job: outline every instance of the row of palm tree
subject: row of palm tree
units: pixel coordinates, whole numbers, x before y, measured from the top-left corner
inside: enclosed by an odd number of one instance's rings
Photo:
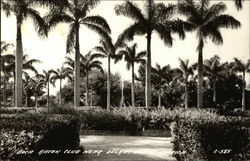
[[[168,65],[162,67],[156,63],[156,67],[151,69],[153,71],[152,75],[153,81],[153,86],[158,93],[158,106],[161,106],[161,99],[162,91],[169,87],[169,83],[176,80],[182,82],[185,87],[185,97],[184,102],[186,109],[188,106],[188,87],[189,81],[198,78],[194,74],[197,67],[197,63],[190,65],[188,60],[179,59],[180,64],[179,68],[173,69]],[[36,73],[35,79],[30,77],[24,70],[23,75],[25,76],[24,83],[24,92],[26,96],[25,106],[29,105],[28,104],[29,97],[28,94],[33,88],[36,102],[36,106],[38,106],[37,99],[40,96],[44,94],[43,89],[47,85],[47,105],[49,108],[49,100],[50,96],[49,94],[50,84],[54,84],[56,80],[60,80],[60,88],[59,92],[60,98],[60,103],[62,106],[62,99],[61,95],[62,85],[62,80],[67,78],[72,82],[74,62],[70,57],[66,57],[66,60],[64,64],[69,67],[62,67],[61,69],[45,71],[41,74]],[[250,71],[250,59],[245,64],[240,60],[234,57],[234,62],[229,64],[227,62],[221,64],[219,56],[215,55],[215,56],[205,61],[204,66],[205,77],[207,77],[213,85],[213,101],[216,105],[216,83],[221,79],[226,79],[224,75],[228,75],[226,69],[230,68],[230,72],[242,72],[243,87],[242,88],[242,110],[245,110],[245,73]],[[115,63],[120,61],[124,55],[125,56],[126,66],[129,71],[132,67],[131,100],[131,105],[135,107],[134,88],[134,80],[135,76],[134,69],[134,63],[140,63],[141,65],[145,65],[145,60],[143,59],[147,53],[144,51],[137,53],[136,50],[136,43],[131,46],[124,45],[124,48],[119,50],[115,58]],[[86,106],[88,106],[89,84],[89,73],[94,69],[98,69],[102,74],[103,72],[102,63],[97,59],[101,58],[105,58],[105,55],[94,53],[93,52],[98,48],[96,47],[84,56],[80,54],[80,65],[83,77],[86,76]],[[11,66],[7,64],[14,64],[10,60],[14,60],[12,56],[12,59],[2,59],[2,64],[5,64],[5,66]],[[7,54],[1,57],[11,57]],[[3,72],[5,75],[9,72],[5,70]],[[33,66],[29,68],[36,71]]]
[[[184,85],[185,92],[184,95],[184,102],[185,108],[189,107],[188,101],[189,103],[189,84],[194,81],[198,83],[198,77],[197,72],[198,64],[196,63],[189,65],[189,60],[185,60],[179,59],[180,64],[178,68],[172,68],[168,65],[162,67],[158,64],[154,67],[152,67],[152,75],[153,79],[152,83],[154,88],[154,90],[158,92],[158,106],[161,107],[161,92],[171,88],[170,85],[177,81]],[[246,72],[250,72],[250,59],[245,63],[241,60],[234,58],[234,61],[230,63],[226,62],[224,63],[220,63],[220,57],[216,55],[204,61],[204,78],[209,81],[212,85],[213,95],[213,103],[216,107],[217,101],[217,83],[221,80],[227,80],[230,75],[241,72],[242,74],[241,78],[242,84],[241,89],[242,87],[242,111],[244,111],[246,106],[246,101],[245,97],[246,97],[245,91],[246,85],[245,76],[244,76]],[[139,69],[139,78],[137,75],[137,81],[144,82],[145,76],[141,75],[145,73],[145,69],[142,65]]]
[[[147,41],[146,64],[146,86],[145,91],[146,99],[146,107],[151,106],[151,37],[154,32],[158,33],[159,37],[163,40],[165,44],[171,47],[173,43],[172,33],[177,33],[181,39],[185,39],[185,32],[191,31],[195,31],[198,39],[198,75],[199,79],[198,88],[198,107],[201,108],[203,103],[202,90],[203,68],[203,49],[207,38],[210,39],[215,43],[219,45],[223,43],[223,39],[219,29],[224,28],[236,28],[240,27],[240,23],[231,16],[222,14],[226,9],[225,4],[221,2],[211,5],[209,0],[202,0],[198,1],[188,0],[178,1],[178,5],[166,5],[162,3],[156,3],[152,0],[146,0],[143,11],[135,4],[129,1],[115,7],[116,14],[126,16],[134,20],[134,24],[131,25],[121,33],[116,43],[114,45],[110,36],[111,30],[108,24],[104,18],[100,16],[87,16],[90,10],[94,8],[98,4],[99,0],[62,0],[59,2],[48,0],[25,0],[15,1],[1,0],[1,7],[8,17],[12,12],[16,16],[17,22],[16,57],[15,75],[16,79],[15,88],[15,106],[22,106],[22,84],[23,56],[22,37],[21,26],[24,20],[29,17],[33,20],[39,35],[43,36],[47,36],[48,32],[59,23],[68,23],[70,27],[66,42],[67,53],[72,52],[74,47],[75,56],[74,71],[74,106],[79,106],[79,101],[80,95],[79,91],[80,71],[80,54],[79,31],[81,24],[96,32],[102,37],[102,52],[108,56],[108,73],[110,73],[110,58],[115,57],[115,50],[122,45],[125,40],[132,40],[134,35],[146,35]],[[43,19],[38,12],[33,8],[38,5],[51,7],[48,13]],[[108,86],[107,90],[107,108],[110,108],[110,80],[108,75],[107,82]],[[185,16],[187,21],[177,19],[172,19],[175,11]],[[241,5],[241,0],[234,0],[240,9]]]

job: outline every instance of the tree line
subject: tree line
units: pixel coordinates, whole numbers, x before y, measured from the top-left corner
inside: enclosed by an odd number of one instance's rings
[[[62,0],[58,2],[51,0],[25,0],[15,1],[1,0],[1,9],[8,16],[13,13],[17,21],[17,30],[15,60],[15,106],[22,106],[23,85],[22,76],[24,67],[23,62],[23,51],[21,26],[27,18],[31,18],[36,29],[39,35],[46,36],[57,24],[66,23],[70,25],[67,37],[66,47],[67,53],[75,53],[75,57],[71,72],[73,72],[74,98],[74,106],[79,106],[80,100],[80,77],[81,67],[80,62],[81,56],[80,52],[79,33],[80,28],[82,24],[100,35],[100,46],[94,47],[95,52],[108,58],[107,87],[107,110],[111,106],[110,102],[111,96],[110,59],[116,60],[125,55],[125,59],[130,59],[123,53],[118,54],[120,50],[126,48],[126,42],[131,41],[135,35],[146,35],[147,43],[145,67],[145,106],[150,107],[152,102],[151,99],[152,94],[151,63],[151,38],[153,33],[156,32],[166,45],[171,47],[173,43],[173,34],[178,34],[181,40],[185,38],[187,32],[196,32],[197,38],[199,42],[197,45],[198,58],[197,69],[198,73],[197,94],[197,108],[203,108],[203,80],[204,74],[203,53],[203,49],[208,39],[220,46],[223,42],[223,38],[220,31],[221,28],[231,28],[236,29],[241,26],[240,22],[228,14],[223,14],[226,9],[226,5],[222,2],[211,4],[211,0],[202,0],[198,1],[188,0],[180,1],[176,4],[171,4],[157,3],[152,0],[145,1],[144,8],[140,8],[134,3],[130,1],[126,1],[114,8],[115,11],[118,16],[122,15],[130,18],[135,22],[122,32],[114,43],[111,37],[111,30],[106,20],[102,17],[98,15],[94,16],[88,16],[88,14],[93,8],[97,6],[99,1],[95,0]],[[43,18],[35,8],[39,6],[46,6],[50,10]],[[235,0],[236,5],[240,10],[243,1]],[[179,18],[172,18],[176,15],[181,15],[185,17],[185,21]],[[159,65],[155,71],[160,70]],[[99,63],[94,65],[98,68]],[[131,65],[133,71],[133,62]]]

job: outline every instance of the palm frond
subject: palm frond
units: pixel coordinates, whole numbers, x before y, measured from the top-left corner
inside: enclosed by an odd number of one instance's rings
[[[229,28],[236,29],[240,27],[241,27],[241,23],[233,17],[229,15],[227,15],[223,14],[225,15],[220,15],[214,19],[210,22],[212,26],[213,25],[218,28]]]
[[[35,28],[40,36],[46,36],[47,38],[48,31],[48,27],[44,20],[40,15],[39,12],[31,8],[27,8],[27,11],[26,9],[27,16],[28,16],[33,20]]]
[[[109,37],[108,33],[98,26],[94,24],[86,22],[82,22],[82,24],[83,24],[90,29],[94,31],[101,37],[102,41],[109,45],[110,47],[114,45],[112,45],[112,40],[110,36]],[[113,51],[114,53],[114,48]]]
[[[140,52],[136,55],[136,59],[139,59],[137,60],[144,58],[147,54],[147,52],[146,51],[142,51]]]
[[[12,11],[13,11],[13,7],[8,3],[7,3],[2,0],[1,1],[1,8],[8,18],[10,16]]]
[[[212,26],[208,25],[205,29],[206,31],[202,33],[206,33],[208,34],[204,36],[208,36],[212,41],[213,42],[218,45],[224,44],[223,43],[223,38],[220,31]]]
[[[239,10],[243,8],[242,2],[245,0],[233,0],[235,1],[235,5],[238,11]]]
[[[1,41],[1,54],[8,50],[9,48],[15,46],[13,44],[7,43],[3,41]]]
[[[76,27],[78,27],[74,24],[72,24],[71,23],[69,32],[67,36],[66,47],[66,53],[71,53],[73,50],[75,44],[76,32]]]
[[[173,43],[173,39],[171,35],[171,32],[165,25],[161,24],[156,24],[155,26],[155,30],[159,36],[161,40],[162,39],[164,41],[165,45],[169,46],[170,47],[171,47]]]
[[[99,28],[103,28],[101,29],[107,32],[106,33],[110,34],[111,32],[111,30],[107,22],[103,17],[99,16],[90,16],[88,17],[87,17],[81,20],[81,23],[88,23],[101,27]]]
[[[131,18],[137,22],[145,23],[145,19],[142,13],[142,12],[138,6],[129,1],[126,1],[126,2],[120,5],[116,5],[115,7],[115,11],[117,15],[123,15],[127,17]]]
[[[169,4],[166,6],[165,4],[161,3],[157,3],[156,6],[157,10],[156,11],[156,15],[155,17],[160,19],[164,21],[165,20],[170,18],[173,14],[176,8],[176,5],[174,4]]]
[[[136,24],[133,24],[124,30],[119,36],[116,43],[115,44],[116,47],[120,47],[125,41],[130,41],[134,39],[132,38],[136,35],[144,35],[146,33],[146,29],[145,28],[142,24],[138,23],[134,23]]]
[[[51,30],[53,28],[58,24],[61,23],[72,23],[74,20],[71,16],[64,12],[59,12],[61,13],[57,12],[53,12],[48,14],[44,17],[44,18]]]
[[[88,62],[93,62],[94,59],[101,58],[105,58],[106,56],[102,54],[96,53],[92,53],[94,54],[91,54],[88,60]]]

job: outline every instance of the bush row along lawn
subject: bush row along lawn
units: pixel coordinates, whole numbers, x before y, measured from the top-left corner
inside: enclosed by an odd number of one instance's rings
[[[47,114],[48,115],[40,114],[19,114],[0,114],[0,120],[1,124],[0,125],[0,160],[7,159],[11,159],[13,160],[18,159],[41,158],[47,158],[45,159],[53,158],[62,157],[64,150],[82,150],[79,146],[79,133],[80,127],[79,120],[75,116],[69,115]],[[47,150],[53,149],[54,150],[61,150],[59,154],[52,155],[48,155],[44,153],[41,155],[39,155],[42,149]]]
[[[19,113],[20,117],[14,118],[25,124],[28,122],[40,122],[40,126],[44,122],[48,122],[48,127],[43,127],[43,129],[54,129],[51,124],[55,123],[52,121],[46,121],[45,119],[37,120],[38,116],[46,117],[47,115],[56,116],[60,118],[60,122],[64,122],[64,124],[68,124],[65,117],[60,117],[61,115],[70,114],[68,117],[77,118],[78,122],[73,125],[79,125],[79,128],[74,128],[69,130],[78,129],[78,136],[80,127],[83,130],[111,130],[115,131],[124,130],[140,131],[146,129],[168,130],[172,129],[173,142],[174,146],[174,156],[179,160],[192,160],[196,159],[201,160],[227,160],[231,159],[236,160],[243,160],[250,159],[249,150],[249,134],[250,118],[238,116],[231,117],[218,115],[217,113],[206,110],[196,109],[187,109],[179,108],[171,110],[162,108],[160,109],[148,110],[129,107],[125,108],[113,109],[112,111],[100,110],[86,110],[70,108],[41,109],[28,112],[31,117],[25,122],[21,120],[26,120],[22,116],[26,116],[29,114],[21,114],[23,111]],[[0,128],[5,129],[11,127],[16,130],[27,129],[27,128],[20,126],[19,128],[15,123],[10,125],[4,123],[6,126]],[[76,148],[79,144],[79,140],[75,139],[74,148]],[[42,129],[37,128],[34,132],[34,134],[42,135],[38,132]],[[71,146],[70,143],[66,146]],[[32,134],[25,134],[30,136]]]

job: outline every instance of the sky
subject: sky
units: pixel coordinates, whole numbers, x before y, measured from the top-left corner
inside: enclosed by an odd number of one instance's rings
[[[48,38],[42,38],[37,35],[30,19],[27,19],[22,26],[22,34],[24,53],[29,55],[29,59],[37,59],[43,62],[40,64],[34,64],[40,73],[44,70],[56,69],[61,67],[64,61],[65,56],[69,56],[73,58],[74,54],[66,54],[66,39],[69,29],[67,24],[60,24],[53,30],[49,34]],[[250,53],[250,1],[244,1],[244,7],[241,11],[237,11],[232,0],[225,0],[224,2],[227,6],[227,10],[223,13],[231,15],[240,21],[242,25],[240,29],[235,30],[229,29],[222,29],[221,31],[224,41],[223,45],[219,46],[214,45],[209,39],[205,45],[203,54],[204,59],[208,59],[216,54],[221,57],[221,62],[232,61],[234,57],[241,59],[245,62],[249,59]],[[197,44],[197,40],[194,33],[188,33],[185,40],[180,40],[177,35],[174,35],[174,39],[173,46],[170,48],[164,45],[164,43],[158,38],[157,34],[153,33],[152,40],[152,67],[157,63],[163,66],[170,64],[173,68],[179,66],[178,58],[185,59],[189,59],[191,64],[198,61],[198,55],[196,51]],[[133,22],[131,19],[123,16],[117,16],[114,11],[115,4],[121,4],[121,1],[116,1],[104,0],[106,1],[101,1],[99,5],[88,14],[91,15],[99,15],[105,18],[109,24],[112,31],[111,35],[114,42],[115,42],[119,34]],[[16,21],[14,16],[6,17],[1,10],[1,41],[4,41],[15,44],[16,36]],[[80,30],[80,52],[84,55],[95,46],[99,45],[100,37],[92,31],[82,26]],[[124,63],[115,64],[111,63],[111,73],[119,72],[125,80],[131,80],[131,71],[127,71]],[[133,42],[138,44],[137,50],[138,52],[146,50],[146,40],[145,36],[136,36]],[[107,70],[107,59],[103,59],[103,68]],[[52,94],[59,90],[59,85],[56,83],[56,88],[52,88]],[[42,15],[46,14],[47,9],[38,8]],[[142,7],[143,1],[135,1],[141,7]],[[246,80],[250,82],[249,74]],[[136,65],[136,72],[138,68],[138,65]],[[219,2],[217,0],[212,3]]]

